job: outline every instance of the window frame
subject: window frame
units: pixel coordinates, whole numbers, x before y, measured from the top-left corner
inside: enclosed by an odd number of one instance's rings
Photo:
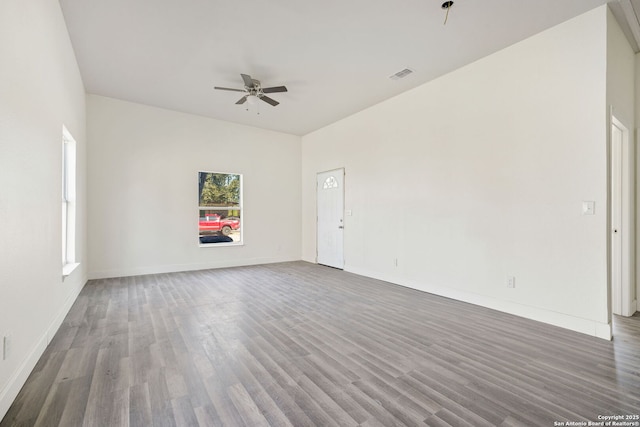
[[[203,216],[202,211],[239,211],[239,219],[240,223],[239,234],[239,241],[229,242],[205,243],[200,243],[200,235],[199,224],[198,227],[198,247],[217,247],[240,246],[244,246],[244,226],[243,222],[244,214],[244,200],[243,202],[244,177],[242,173],[218,171],[214,171],[198,170],[198,191],[197,198],[198,220]],[[237,207],[230,207],[200,206],[200,193],[199,188],[200,174],[204,174],[233,175],[239,177],[239,202]]]
[[[62,231],[61,247],[62,251],[62,274],[63,278],[68,276],[80,265],[77,261],[76,246],[77,220],[76,221],[77,209],[76,203],[77,181],[77,143],[67,128],[63,124],[62,131],[62,215],[61,221]]]

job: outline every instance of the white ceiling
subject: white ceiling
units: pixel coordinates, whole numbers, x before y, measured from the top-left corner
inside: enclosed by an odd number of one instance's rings
[[[445,11],[441,8],[442,0],[136,0],[60,0],[87,92],[91,93],[293,134],[303,135],[419,85],[605,3],[607,0],[456,0],[444,25]],[[234,104],[243,94],[213,90],[214,86],[243,88],[240,73],[249,74],[266,86],[286,85],[289,92],[269,95],[281,103],[275,108],[261,101],[258,111]],[[415,72],[402,80],[390,80],[389,76],[405,68]]]

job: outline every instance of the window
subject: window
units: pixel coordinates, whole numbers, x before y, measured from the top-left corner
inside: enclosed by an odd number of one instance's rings
[[[199,242],[201,246],[242,244],[242,175],[216,172],[199,172],[199,213],[198,217],[199,223]]]
[[[323,184],[323,189],[329,189],[338,188],[338,182],[334,176],[331,176],[327,178]]]
[[[76,232],[76,143],[67,129],[63,125],[62,146],[62,256],[63,276],[67,276],[79,265],[76,262],[75,238]]]

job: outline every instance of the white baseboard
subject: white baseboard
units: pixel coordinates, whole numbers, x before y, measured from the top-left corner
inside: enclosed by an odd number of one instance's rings
[[[265,257],[245,259],[241,259],[230,261],[213,261],[204,263],[184,264],[176,264],[160,265],[129,269],[117,269],[88,272],[89,280],[121,277],[136,276],[150,274],[157,274],[187,271],[192,271],[243,266],[275,263],[295,261],[299,261],[300,257],[292,257],[284,256],[282,257]]]
[[[445,287],[431,285],[403,280],[383,274],[359,268],[350,267],[345,270],[356,274],[384,281],[444,297],[488,308],[560,327],[607,340],[612,340],[612,325],[608,323],[603,323],[566,314],[527,305],[506,301]]]
[[[5,387],[0,393],[0,421],[4,417],[33,369],[46,348],[48,331],[46,332],[36,344],[32,350],[19,367],[9,379]]]
[[[73,289],[63,305],[47,328],[36,343],[32,349],[24,359],[22,363],[7,382],[5,387],[0,392],[0,421],[4,417],[40,358],[62,324],[66,316],[86,283],[86,279],[81,285]]]

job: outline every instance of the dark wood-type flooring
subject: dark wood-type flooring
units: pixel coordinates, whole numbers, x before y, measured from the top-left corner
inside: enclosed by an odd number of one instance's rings
[[[89,281],[0,426],[346,426],[443,425],[462,426],[553,426],[556,421],[598,421],[598,416],[640,414],[640,317],[615,318],[615,338],[612,342],[329,268],[301,262]]]

